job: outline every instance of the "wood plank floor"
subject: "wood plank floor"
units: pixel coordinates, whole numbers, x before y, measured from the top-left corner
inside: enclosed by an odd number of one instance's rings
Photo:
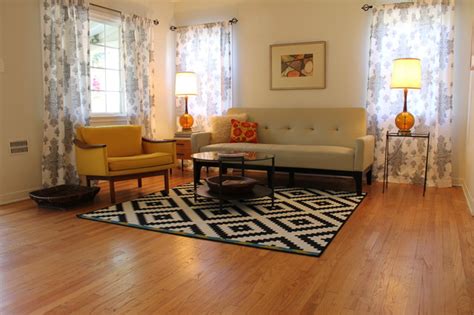
[[[125,313],[140,314],[243,314],[463,314],[474,314],[474,218],[469,214],[461,188],[440,189],[430,188],[423,199],[421,186],[391,184],[388,193],[382,194],[380,182],[363,188],[369,194],[320,258],[310,257],[158,233],[79,219],[74,215],[108,205],[108,190],[106,184],[93,205],[66,211],[38,209],[30,200],[0,207],[0,314],[91,314]],[[138,189],[134,180],[117,184],[117,201],[123,201],[164,188],[161,178],[144,179],[144,188]],[[324,177],[297,177],[295,185],[340,189],[353,189],[352,181],[343,179],[335,181]],[[172,186],[191,181],[191,172],[173,171]],[[286,177],[281,174],[276,180],[285,184]]]

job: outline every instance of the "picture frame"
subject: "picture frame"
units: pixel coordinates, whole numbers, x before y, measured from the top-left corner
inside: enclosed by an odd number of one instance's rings
[[[270,45],[270,90],[295,90],[318,89],[326,89],[326,41],[314,41],[312,42],[307,42],[280,44],[276,44]]]

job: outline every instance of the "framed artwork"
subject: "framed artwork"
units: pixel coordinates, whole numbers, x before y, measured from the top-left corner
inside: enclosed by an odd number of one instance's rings
[[[310,89],[322,89],[326,88],[326,41],[316,41],[310,42],[283,44],[275,44],[270,46],[270,90],[287,90]]]

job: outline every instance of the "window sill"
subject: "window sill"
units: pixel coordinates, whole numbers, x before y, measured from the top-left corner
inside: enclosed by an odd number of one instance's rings
[[[118,125],[127,125],[128,123],[128,117],[124,115],[91,115],[90,120],[90,125],[93,126]]]

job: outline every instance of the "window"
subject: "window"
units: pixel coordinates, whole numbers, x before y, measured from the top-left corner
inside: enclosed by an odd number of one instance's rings
[[[89,29],[90,37],[90,61],[91,113],[95,116],[104,116],[125,114],[123,98],[123,88],[120,55],[120,17],[98,10],[91,10]]]

